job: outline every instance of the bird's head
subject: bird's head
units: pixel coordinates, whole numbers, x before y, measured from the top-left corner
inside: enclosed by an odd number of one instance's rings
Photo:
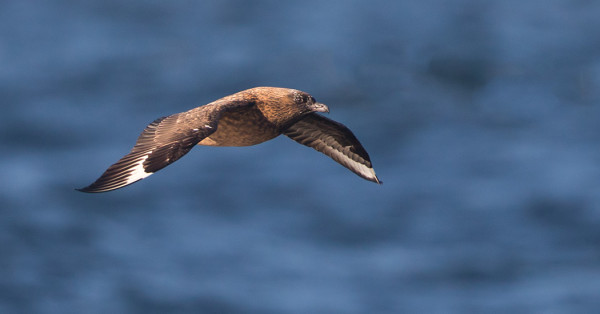
[[[295,104],[300,106],[305,110],[302,110],[306,113],[315,112],[329,113],[329,110],[327,106],[323,104],[316,101],[314,97],[313,97],[307,93],[296,90],[292,91],[293,96],[293,100]]]
[[[329,110],[327,106],[316,101],[314,97],[307,93],[299,90],[293,89],[274,87],[257,87],[238,93],[246,98],[250,98],[255,100],[259,109],[269,122],[283,129],[303,118],[306,115],[315,112],[328,113]]]

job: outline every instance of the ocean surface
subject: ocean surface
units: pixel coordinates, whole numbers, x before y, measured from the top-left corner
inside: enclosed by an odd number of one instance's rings
[[[600,307],[600,2],[580,0],[487,1],[465,0],[399,1],[359,0],[315,1],[149,1],[100,0],[94,1],[3,1],[0,10],[0,313],[595,313]],[[178,162],[144,180],[118,191],[93,195],[74,191],[93,182],[107,167],[129,151],[142,129],[156,118],[189,109],[254,86],[279,86],[304,90],[331,108],[328,117],[349,126],[367,149],[383,186],[365,181],[318,152],[283,137],[250,148],[197,147]]]

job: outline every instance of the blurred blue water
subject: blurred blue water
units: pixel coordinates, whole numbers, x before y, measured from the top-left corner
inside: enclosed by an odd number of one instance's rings
[[[498,313],[590,313],[600,308],[600,36],[600,3],[591,1],[348,1],[228,1],[185,1],[8,1],[0,4],[0,96],[3,112],[0,125],[0,313],[9,313]],[[284,137],[250,148],[197,148],[169,168],[125,189],[96,196],[72,191],[89,183],[131,148],[140,131],[155,118],[195,107],[243,89],[262,85],[290,87],[306,91],[331,107],[330,117],[349,126],[368,149],[383,186],[364,181],[323,156]]]

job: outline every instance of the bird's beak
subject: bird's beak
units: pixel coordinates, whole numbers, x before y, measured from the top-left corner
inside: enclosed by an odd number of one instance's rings
[[[315,102],[310,107],[313,112],[318,112],[329,113],[329,110],[327,106],[321,103]]]

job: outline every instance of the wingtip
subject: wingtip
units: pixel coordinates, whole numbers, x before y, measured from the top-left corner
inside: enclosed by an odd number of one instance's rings
[[[98,191],[94,189],[90,186],[86,186],[88,187],[79,188],[75,188],[74,190],[85,193],[93,193],[106,192],[104,191]]]
[[[383,183],[383,181],[379,180],[379,179],[375,173],[374,169],[371,167],[370,169],[369,167],[370,173],[372,175],[364,178],[368,179],[368,180],[378,184],[378,185],[382,185]]]
[[[379,180],[379,179],[373,172],[373,176],[369,178],[366,178],[370,181],[375,183],[379,185],[382,185],[383,183],[383,181]]]

